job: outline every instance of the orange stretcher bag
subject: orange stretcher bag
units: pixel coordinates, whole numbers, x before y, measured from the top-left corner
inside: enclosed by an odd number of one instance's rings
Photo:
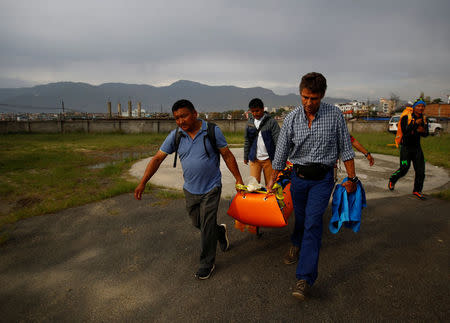
[[[233,199],[229,208],[227,214],[242,223],[260,227],[283,227],[287,225],[287,220],[293,210],[292,200],[289,182],[283,190],[284,201],[284,207],[280,208],[275,194],[267,195],[265,193],[243,192],[238,192]]]

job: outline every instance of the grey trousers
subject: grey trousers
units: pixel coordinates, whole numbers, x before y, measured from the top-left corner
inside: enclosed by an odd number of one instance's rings
[[[217,217],[217,213],[220,200],[221,191],[221,187],[214,187],[212,190],[205,194],[192,194],[184,189],[187,211],[191,219],[193,225],[201,231],[201,243],[200,266],[202,268],[210,268],[215,262],[218,232]]]

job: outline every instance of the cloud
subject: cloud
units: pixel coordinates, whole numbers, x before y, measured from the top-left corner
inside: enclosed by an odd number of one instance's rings
[[[450,86],[450,23],[447,17],[450,7],[449,1],[432,0],[427,2],[412,0],[349,1],[225,1],[117,1],[37,1],[5,0],[0,5],[1,16],[0,23],[0,68],[3,80],[21,80],[34,83],[66,80],[87,82],[97,84],[104,82],[124,82],[163,85],[179,79],[188,79],[213,85],[228,84],[247,87],[262,86],[285,92],[296,91],[301,75],[311,71],[322,71],[329,81],[329,95],[360,98],[385,96],[394,91],[406,100],[422,91],[434,97],[442,97]]]

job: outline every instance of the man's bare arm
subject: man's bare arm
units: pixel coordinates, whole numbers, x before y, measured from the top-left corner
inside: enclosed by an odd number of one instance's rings
[[[225,148],[220,148],[219,151],[227,166],[227,167],[233,175],[236,181],[236,184],[243,184],[243,182],[237,163],[235,158],[233,154],[228,147],[223,147]]]
[[[361,143],[359,143],[355,138],[354,141],[352,143],[353,147],[357,149],[360,152],[365,155],[369,162],[369,164],[371,167],[374,163],[374,159],[371,155],[369,151],[363,147]]]
[[[352,178],[356,176],[355,168],[354,163],[354,159],[349,159],[351,160],[344,161],[344,165],[346,169],[347,175],[350,178]],[[356,191],[356,183],[354,183],[350,181],[346,181],[343,185],[346,189],[348,193],[352,193],[352,192]]]
[[[156,172],[159,168],[161,164],[167,156],[168,155],[160,150],[152,158],[147,165],[146,169],[142,178],[139,185],[136,188],[134,193],[135,199],[140,200],[142,196],[142,194],[145,189],[145,185]]]

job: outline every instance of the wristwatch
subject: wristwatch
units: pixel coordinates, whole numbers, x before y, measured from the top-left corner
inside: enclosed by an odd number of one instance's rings
[[[350,181],[353,183],[355,183],[359,181],[358,177],[357,176],[349,178],[349,182]]]
[[[371,154],[370,153],[369,151],[365,154],[364,155],[365,157],[369,157],[367,156]]]

